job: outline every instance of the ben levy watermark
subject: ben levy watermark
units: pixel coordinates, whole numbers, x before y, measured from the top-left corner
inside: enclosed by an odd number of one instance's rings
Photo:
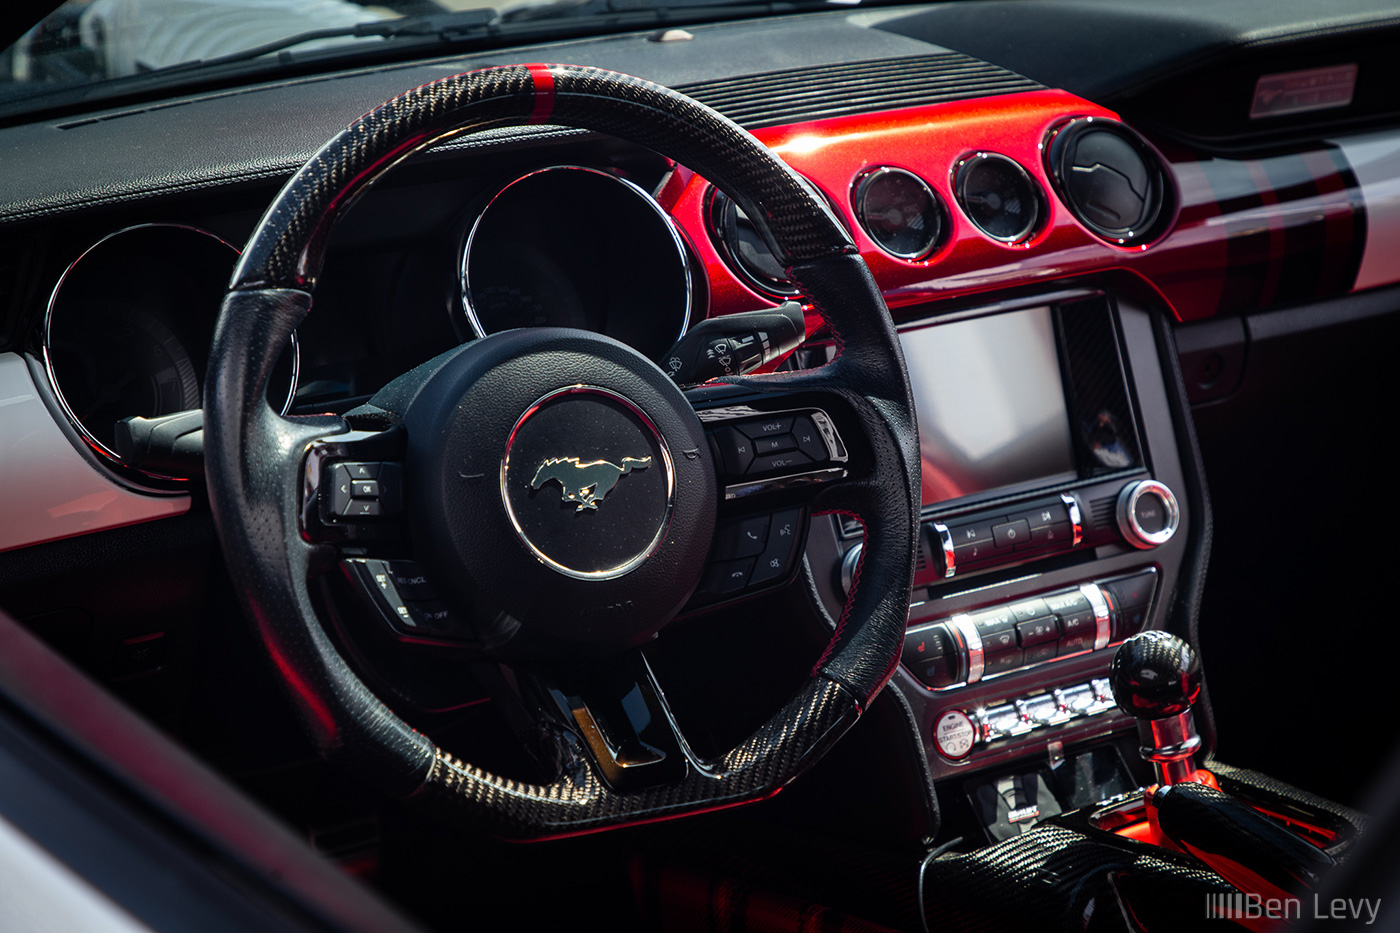
[[[1380,899],[1323,898],[1314,892],[1310,901],[1299,898],[1262,898],[1255,894],[1234,893],[1207,895],[1206,918],[1292,920],[1306,916],[1315,919],[1362,920],[1367,927],[1375,921],[1380,907]]]

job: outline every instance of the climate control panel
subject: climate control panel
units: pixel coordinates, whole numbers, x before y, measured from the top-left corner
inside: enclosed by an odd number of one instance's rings
[[[945,690],[967,685],[1029,667],[1105,648],[1144,629],[1156,587],[1157,571],[1153,567],[1134,574],[1088,583],[915,626],[906,632],[902,661],[915,678],[932,690]]]

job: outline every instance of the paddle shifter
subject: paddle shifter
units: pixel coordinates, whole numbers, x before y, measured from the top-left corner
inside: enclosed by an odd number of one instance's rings
[[[1137,720],[1141,755],[1153,764],[1158,784],[1164,786],[1193,780],[1195,772],[1194,754],[1202,744],[1194,724],[1191,708],[1201,689],[1200,659],[1196,652],[1182,640],[1165,632],[1153,630],[1128,638],[1117,650],[1110,669],[1110,682],[1118,707]]]

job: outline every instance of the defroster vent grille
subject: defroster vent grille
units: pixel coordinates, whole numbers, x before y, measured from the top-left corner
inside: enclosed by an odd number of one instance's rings
[[[747,129],[1043,89],[1042,85],[1005,69],[953,51],[929,55],[820,66],[682,85],[675,88],[714,108]]]

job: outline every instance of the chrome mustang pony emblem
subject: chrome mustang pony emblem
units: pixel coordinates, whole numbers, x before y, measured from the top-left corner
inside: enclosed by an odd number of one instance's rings
[[[587,509],[596,510],[599,504],[623,476],[635,469],[644,469],[651,463],[651,457],[641,458],[623,457],[620,465],[604,460],[580,463],[579,457],[545,458],[528,487],[532,490],[538,490],[551,481],[557,481],[561,487],[563,501],[577,503],[576,511]]]

